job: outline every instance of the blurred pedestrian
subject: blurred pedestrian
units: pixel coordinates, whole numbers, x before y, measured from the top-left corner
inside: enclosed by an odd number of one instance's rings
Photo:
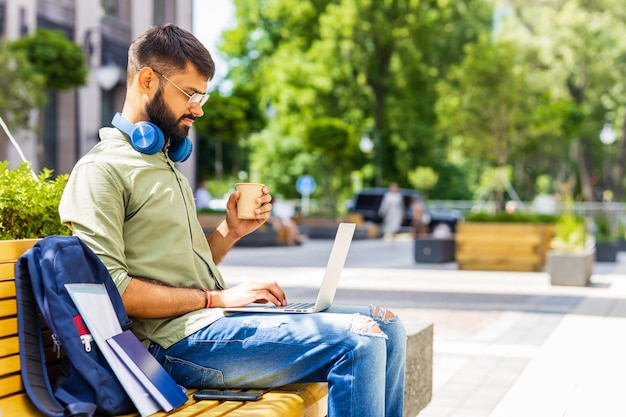
[[[194,194],[196,206],[198,210],[209,207],[209,203],[212,197],[205,184],[203,180],[197,184]]]
[[[411,228],[411,234],[413,238],[419,238],[427,236],[427,223],[424,221],[427,215],[424,204],[420,201],[418,197],[413,196],[411,200],[412,221]]]
[[[396,235],[400,232],[405,213],[405,208],[402,194],[399,191],[398,185],[395,182],[390,184],[389,190],[384,195],[379,210],[379,215],[383,217],[382,229],[383,233],[391,238],[392,242],[394,240]]]
[[[272,214],[269,220],[276,229],[285,231],[285,238],[287,245],[292,246],[300,245],[305,241],[306,237],[300,233],[298,226],[295,220],[296,211],[294,206],[287,202],[278,201],[274,197],[272,200]]]

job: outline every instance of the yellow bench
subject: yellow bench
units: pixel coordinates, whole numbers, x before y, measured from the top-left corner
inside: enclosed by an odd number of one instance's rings
[[[26,240],[10,246],[7,242],[0,241],[0,417],[19,416],[41,416],[25,392],[20,372],[20,363],[18,343],[14,273],[14,265],[20,255],[34,244],[37,240]],[[265,394],[261,400],[254,402],[214,401],[194,401],[191,396],[195,390],[189,390],[189,400],[181,407],[166,415],[182,417],[202,416],[207,417],[213,416],[240,417],[248,416],[313,417],[323,417],[327,415],[327,383],[310,383],[308,384],[296,384],[273,389]],[[52,350],[49,332],[44,329],[44,340],[48,340],[46,355],[50,379],[53,380],[58,364],[56,353],[52,354]],[[167,413],[157,413],[153,416],[163,416]],[[132,414],[125,417],[138,417],[138,414]]]

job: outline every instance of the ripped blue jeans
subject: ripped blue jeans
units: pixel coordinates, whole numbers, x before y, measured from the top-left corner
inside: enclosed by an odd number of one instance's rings
[[[223,318],[166,349],[151,342],[150,350],[177,382],[185,387],[226,389],[249,388],[267,388],[296,383],[327,381],[329,390],[328,417],[401,417],[403,413],[404,384],[406,346],[406,331],[400,320],[388,310],[377,306],[363,307],[334,306],[322,313],[308,314],[235,314]]]

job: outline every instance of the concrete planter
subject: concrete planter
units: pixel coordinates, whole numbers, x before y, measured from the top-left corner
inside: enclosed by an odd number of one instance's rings
[[[438,263],[453,262],[455,258],[455,242],[454,238],[437,238],[427,237],[425,238],[418,238],[414,240],[414,259],[416,263]]]
[[[551,285],[586,286],[589,284],[593,269],[593,265],[595,258],[595,250],[585,250],[580,252],[570,253],[555,251],[548,252],[548,261],[547,270],[550,276]]]
[[[549,248],[554,228],[553,224],[490,222],[463,222],[458,225],[455,237],[456,241],[456,261],[461,270],[492,270],[515,271],[542,271],[546,263],[546,253]]]

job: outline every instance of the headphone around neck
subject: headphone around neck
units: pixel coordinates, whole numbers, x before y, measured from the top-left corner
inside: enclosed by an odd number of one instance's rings
[[[123,118],[120,112],[115,114],[111,124],[130,137],[130,142],[134,149],[141,153],[152,155],[160,151],[165,144],[165,139],[163,134],[159,127],[150,122],[142,121],[135,124]],[[192,142],[187,137],[179,141],[171,141],[167,151],[169,158],[175,162],[183,162],[188,159],[192,152]]]

